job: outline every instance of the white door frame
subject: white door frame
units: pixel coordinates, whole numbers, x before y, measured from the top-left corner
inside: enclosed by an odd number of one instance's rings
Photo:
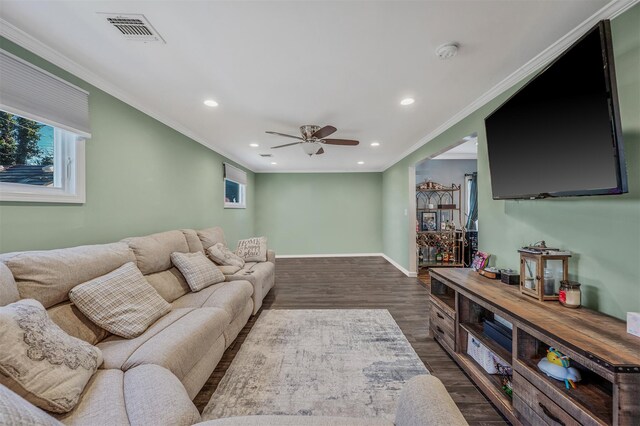
[[[416,227],[416,196],[415,192],[416,184],[416,170],[415,166],[410,166],[408,169],[409,177],[408,175],[409,185],[409,209],[408,213],[409,239],[409,272],[417,274],[417,251],[416,240],[417,236]]]

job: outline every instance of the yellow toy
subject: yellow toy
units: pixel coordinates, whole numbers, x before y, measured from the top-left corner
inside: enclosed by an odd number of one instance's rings
[[[538,368],[550,377],[559,380],[563,380],[567,389],[576,388],[575,382],[581,381],[581,376],[578,370],[570,366],[570,361],[569,357],[563,354],[551,346],[547,351],[547,356],[538,362]]]

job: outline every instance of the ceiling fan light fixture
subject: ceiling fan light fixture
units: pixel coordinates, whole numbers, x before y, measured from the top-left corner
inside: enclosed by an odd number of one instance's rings
[[[303,150],[307,155],[311,156],[315,154],[320,150],[321,146],[321,144],[317,142],[307,142],[301,144]]]
[[[380,143],[379,142],[373,142],[370,144],[372,147],[376,147],[380,146]]]
[[[359,165],[363,165],[364,163],[364,161],[358,161],[357,164]]]
[[[218,102],[215,102],[217,101],[210,99],[208,99],[204,101],[204,104],[209,107],[216,107],[218,106]]]
[[[414,100],[416,99],[408,97],[401,100],[400,103],[403,106],[407,106],[412,104],[416,101]]]
[[[259,147],[259,144],[255,143],[250,143],[249,146],[253,148],[255,148]]]

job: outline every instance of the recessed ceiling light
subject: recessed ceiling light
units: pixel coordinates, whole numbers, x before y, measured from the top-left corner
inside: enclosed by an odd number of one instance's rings
[[[373,148],[374,147],[380,146],[380,143],[378,142],[373,142],[370,144]]]
[[[402,99],[400,103],[401,105],[406,106],[413,104],[416,101],[412,98],[404,98],[406,99]]]
[[[364,161],[358,161],[357,164],[359,165],[363,165],[364,163]]]
[[[215,100],[209,99],[207,100],[205,100],[204,103],[206,106],[213,107],[217,107],[218,105],[218,104]]]
[[[259,144],[255,143],[250,143],[249,146],[255,148],[259,147]]]
[[[277,162],[271,162],[271,165],[277,165]]]

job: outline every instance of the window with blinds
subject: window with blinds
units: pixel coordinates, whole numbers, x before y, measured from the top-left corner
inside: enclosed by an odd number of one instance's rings
[[[89,122],[88,92],[5,51],[0,51],[0,200],[9,201],[84,203],[85,199],[84,172],[84,140],[91,137]]]
[[[224,193],[224,208],[246,208],[246,194],[247,176],[245,171],[226,163],[223,163],[224,177],[223,175]]]

